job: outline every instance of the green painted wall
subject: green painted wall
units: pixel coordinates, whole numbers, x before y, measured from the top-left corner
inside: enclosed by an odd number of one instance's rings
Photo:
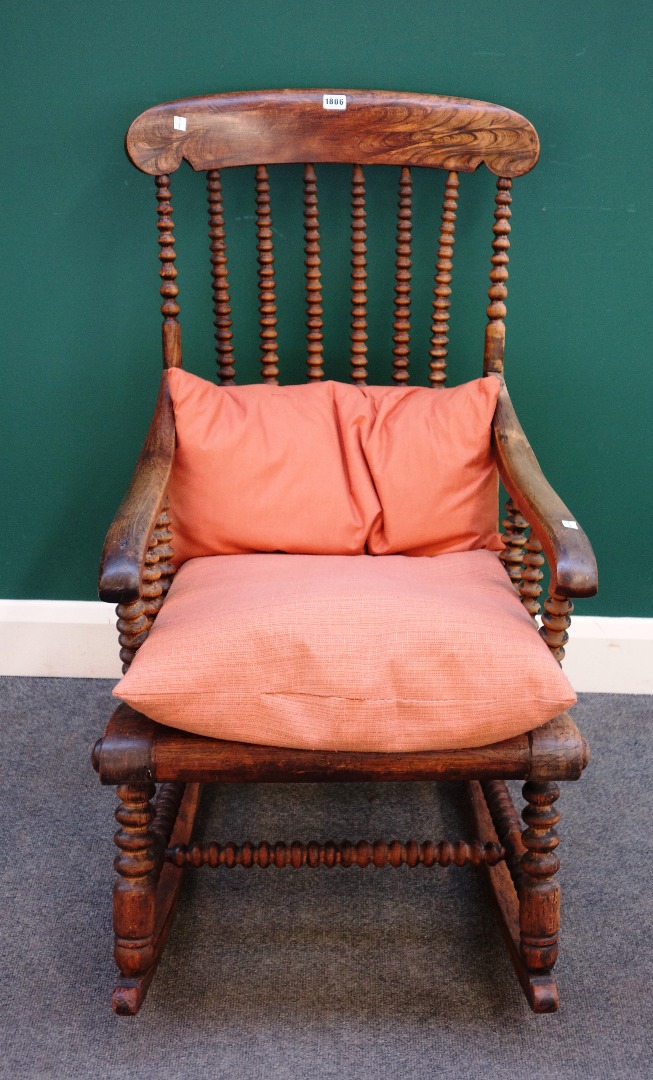
[[[583,614],[648,615],[652,574],[650,552],[651,462],[651,153],[650,149],[652,4],[591,0],[564,3],[415,0],[401,4],[379,0],[204,2],[35,2],[5,4],[3,15],[2,252],[3,256],[2,507],[4,546],[0,595],[18,598],[93,598],[101,538],[126,485],[151,412],[160,362],[152,181],[133,169],[122,153],[123,132],[136,113],[161,100],[207,92],[273,86],[378,87],[470,96],[512,106],[535,122],[544,148],[539,166],[515,185],[506,371],[514,400],[542,465],[595,543],[601,574],[600,596],[579,606]],[[482,173],[463,178],[451,356],[454,382],[480,373],[493,180]],[[192,371],[209,374],[213,363],[202,179],[183,168],[175,197],[186,362]],[[251,191],[231,175],[226,183],[241,377],[255,378],[257,348],[246,318],[255,298],[255,280],[245,272],[253,238]],[[281,321],[286,379],[298,378],[302,356],[300,191],[295,202],[274,207],[284,299]],[[383,235],[394,206],[394,174],[384,169],[370,193],[370,267],[376,299],[372,342],[380,358],[388,352],[391,291],[382,263],[394,240]],[[324,237],[330,373],[343,378],[336,323],[347,324],[346,234]],[[416,322],[428,316],[428,277],[442,176],[420,175],[416,199],[430,224],[416,239]],[[338,168],[319,173],[324,208],[347,199]],[[417,333],[415,365],[425,342],[425,326]],[[387,370],[374,366],[375,379],[386,382]]]

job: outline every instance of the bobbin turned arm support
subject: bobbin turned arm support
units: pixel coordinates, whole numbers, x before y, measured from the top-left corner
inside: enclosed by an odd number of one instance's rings
[[[581,528],[565,527],[563,521],[574,521],[573,516],[545,478],[517,417],[506,387],[502,384],[493,423],[493,443],[500,477],[506,489],[528,522],[541,544],[551,571],[550,594],[563,597],[587,597],[595,594],[598,587],[597,566],[592,548],[587,537]]]
[[[174,412],[165,374],[163,375],[153,418],[137,462],[130,486],[108,531],[101,558],[99,582],[99,595],[103,601],[126,604],[134,601],[141,595],[143,572],[147,553],[163,502],[174,458],[175,444]]]

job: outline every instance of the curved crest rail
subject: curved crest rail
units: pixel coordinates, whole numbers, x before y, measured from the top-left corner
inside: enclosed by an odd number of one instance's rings
[[[483,162],[497,176],[515,177],[531,170],[539,157],[539,140],[533,125],[517,112],[495,104],[457,97],[352,89],[332,91],[347,100],[345,109],[333,111],[325,107],[323,89],[287,89],[222,94],[181,99],[152,107],[135,119],[127,132],[126,147],[130,159],[140,170],[153,175],[174,172],[185,158],[197,171],[233,166],[301,162],[328,162],[421,166],[472,172]]]

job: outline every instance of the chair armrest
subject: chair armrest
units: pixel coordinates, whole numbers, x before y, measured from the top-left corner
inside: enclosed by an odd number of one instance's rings
[[[175,449],[175,432],[174,413],[167,380],[164,373],[152,421],[137,462],[130,486],[108,531],[101,558],[99,580],[99,595],[102,600],[115,603],[130,603],[140,597],[143,566],[147,551],[165,493],[173,462]]]
[[[506,387],[503,381],[493,421],[493,440],[499,473],[506,489],[540,541],[551,570],[551,592],[564,597],[585,597],[595,595],[598,587],[597,565],[590,543],[582,528],[567,527],[563,522],[575,522],[573,516],[545,478],[517,417]]]

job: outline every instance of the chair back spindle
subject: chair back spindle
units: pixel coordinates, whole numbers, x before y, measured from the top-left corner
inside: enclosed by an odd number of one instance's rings
[[[351,260],[352,271],[351,276],[351,378],[355,383],[364,384],[367,378],[367,288],[365,176],[362,166],[356,163],[352,169]]]
[[[568,629],[571,624],[571,616],[574,610],[574,605],[570,599],[559,595],[549,590],[549,594],[544,601],[544,610],[542,614],[542,625],[538,631],[555,658],[561,663],[565,655],[565,646],[568,641]]]
[[[543,577],[542,567],[545,561],[542,551],[542,546],[540,542],[531,531],[530,535],[525,545],[523,557],[523,562],[519,592],[524,606],[534,619],[540,612],[541,606],[539,600],[542,590],[540,583]]]
[[[366,188],[363,170],[369,166],[394,166],[400,171],[397,218],[392,341],[392,382],[401,385],[409,381],[412,271],[412,168],[440,169],[446,174],[432,303],[427,382],[438,387],[446,382],[453,251],[460,171],[472,173],[483,164],[498,178],[483,373],[503,372],[512,178],[529,172],[538,160],[539,142],[533,126],[515,111],[488,102],[423,94],[360,90],[329,92],[313,89],[249,91],[179,99],[146,109],[130,126],[126,141],[128,155],[138,168],[156,178],[160,251],[164,366],[181,366],[181,343],[169,177],[184,161],[207,174],[215,336],[219,382],[229,385],[236,379],[222,193],[225,168],[256,167],[256,224],[262,381],[276,384],[279,373],[276,288],[268,170],[271,165],[304,164],[304,283],[306,302],[306,348],[308,381],[325,378],[322,256],[324,224],[319,221],[316,169],[321,162],[352,165],[350,366],[352,381],[364,384],[368,377],[368,290]]]
[[[174,244],[172,209],[169,174],[160,174],[155,177],[157,205],[157,222],[159,250],[161,286],[160,293],[163,299],[161,310],[164,320],[162,329],[163,359],[164,367],[181,367],[181,329],[177,319],[180,309],[177,301],[178,289],[175,280],[177,276],[175,265],[176,255]]]
[[[528,522],[510,497],[505,504],[506,516],[501,523],[503,527],[502,538],[504,549],[500,552],[499,556],[514,587],[518,592],[521,579],[521,570],[524,549],[528,536]]]
[[[209,211],[209,233],[211,257],[213,305],[218,378],[222,385],[233,385],[235,381],[234,352],[228,274],[228,270],[220,173],[218,169],[207,170],[207,184]]]
[[[159,564],[158,539],[153,533],[146,554],[142,578],[142,597],[144,604],[144,613],[148,620],[150,630],[163,603],[164,595]]]
[[[316,173],[313,164],[307,163],[304,169],[304,223],[305,249],[305,281],[307,320],[307,377],[309,381],[319,381],[324,377],[323,362],[323,322],[319,222]]]
[[[169,513],[169,506],[167,496],[164,501],[157,519],[153,536],[153,540],[156,544],[156,551],[158,558],[158,567],[160,574],[160,582],[164,599],[170,587],[176,570],[172,562],[174,551],[171,545],[173,537],[171,529],[171,519]]]
[[[400,385],[409,381],[410,323],[411,278],[412,202],[412,177],[410,168],[403,166],[400,174],[397,225],[397,236],[395,274],[395,303],[393,329],[393,382]]]
[[[256,169],[256,206],[259,293],[259,313],[261,348],[261,367],[262,381],[266,383],[277,384],[279,371],[278,364],[277,320],[276,293],[270,205],[270,189],[268,172],[265,165],[258,165]]]
[[[497,181],[497,192],[495,197],[493,253],[491,260],[492,268],[490,272],[491,283],[488,293],[490,303],[487,308],[488,323],[485,331],[484,373],[494,372],[501,374],[504,366],[506,299],[510,240],[511,195],[512,179],[500,176]]]
[[[429,383],[435,387],[443,386],[446,380],[446,373],[448,346],[449,317],[456,215],[459,184],[458,172],[450,171],[447,177],[444,194],[434,291],[430,346]]]

